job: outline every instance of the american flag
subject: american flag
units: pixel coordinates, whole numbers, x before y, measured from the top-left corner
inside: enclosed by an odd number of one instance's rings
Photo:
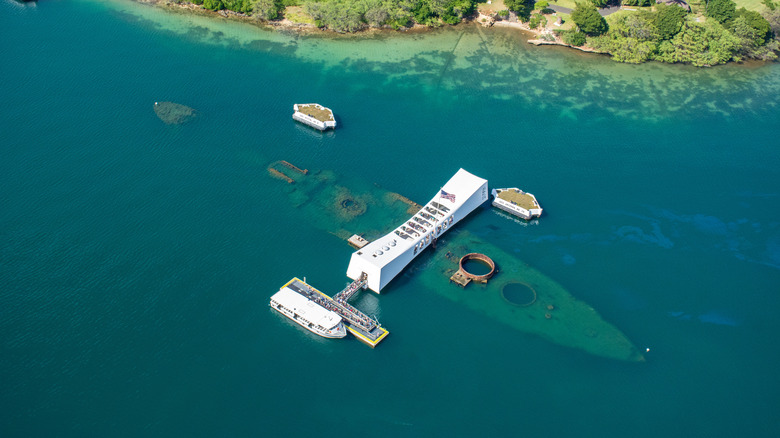
[[[440,197],[446,199],[450,200],[451,202],[455,203],[455,194],[451,194],[441,190],[441,192]]]

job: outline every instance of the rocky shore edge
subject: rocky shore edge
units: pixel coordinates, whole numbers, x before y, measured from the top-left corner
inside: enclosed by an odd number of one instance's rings
[[[175,12],[184,12],[213,17],[219,17],[247,23],[263,28],[295,32],[302,34],[343,35],[341,33],[326,29],[319,28],[312,24],[294,22],[287,19],[268,21],[258,19],[248,15],[228,10],[212,11],[186,1],[180,3],[169,0],[131,0],[140,3],[149,4]],[[481,25],[485,27],[508,27],[520,30],[532,36],[528,43],[536,45],[558,45],[592,53],[605,53],[585,46],[579,47],[564,43],[561,38],[553,33],[548,29],[530,29],[527,24],[519,22],[512,22],[504,20],[496,20],[496,16],[486,15],[476,11],[471,17],[464,17],[462,23],[472,23]],[[396,30],[389,28],[369,28],[353,34],[357,37],[384,32],[409,32],[413,33],[430,31],[437,29],[423,25],[415,24],[413,26]]]

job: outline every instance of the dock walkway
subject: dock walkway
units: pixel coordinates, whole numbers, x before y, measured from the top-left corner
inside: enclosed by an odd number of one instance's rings
[[[365,286],[367,280],[365,276],[361,276],[337,294],[332,298],[302,281],[295,279],[286,286],[307,297],[321,306],[338,314],[343,318],[348,330],[360,340],[373,348],[390,332],[380,326],[377,321],[352,306],[347,302],[354,294]]]

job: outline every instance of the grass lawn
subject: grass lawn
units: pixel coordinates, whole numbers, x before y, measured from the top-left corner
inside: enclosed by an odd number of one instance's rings
[[[761,0],[734,0],[737,6],[737,9],[743,7],[749,10],[761,12],[766,9]],[[576,0],[555,0],[548,2],[552,5],[555,5],[572,9],[576,7]],[[705,0],[687,0],[693,6],[699,6],[702,11],[705,4]],[[500,9],[495,9],[495,11],[502,10]],[[480,3],[481,5],[485,3]]]
[[[575,26],[574,22],[571,19],[570,14],[557,13],[557,17],[561,17],[563,22],[563,23],[560,27],[556,26],[552,26],[553,29],[566,30],[574,28]],[[549,18],[553,22],[555,21],[555,17],[550,16]]]
[[[762,0],[732,0],[736,3],[736,8],[739,9],[743,7],[748,10],[754,10],[752,11],[762,12],[768,9],[762,4]],[[699,13],[704,14],[706,6],[706,0],[687,0],[692,9],[694,13]]]
[[[737,9],[744,7],[745,9],[752,10],[759,12],[766,10],[766,7],[763,5],[761,0],[734,0],[737,6]]]
[[[552,5],[555,5],[567,8],[573,9],[577,6],[574,0],[558,0],[556,1],[552,1],[548,2]]]

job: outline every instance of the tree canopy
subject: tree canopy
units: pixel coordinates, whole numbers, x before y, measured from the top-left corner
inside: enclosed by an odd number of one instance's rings
[[[724,63],[731,60],[739,45],[739,40],[729,32],[718,22],[712,20],[708,20],[702,23],[691,21],[684,23],[682,30],[669,41],[665,41],[660,44],[658,59],[667,62],[689,62],[696,66],[709,66]]]
[[[767,19],[757,12],[747,10],[743,7],[736,11],[734,28],[736,29],[736,22],[744,18],[744,22],[743,26],[748,26],[756,31],[756,43],[760,45],[764,44],[770,40],[773,32]]]
[[[736,4],[731,0],[709,0],[706,7],[706,15],[717,20],[718,22],[723,23],[729,22],[734,18],[736,11]]]
[[[528,21],[534,8],[535,0],[504,0],[505,6],[510,10],[516,12],[521,21]]]
[[[601,16],[593,5],[585,2],[577,2],[576,6],[571,15],[571,18],[581,31],[588,35],[594,36],[603,34],[607,31],[608,27],[604,17]]]
[[[675,4],[670,6],[663,4],[659,4],[656,8],[656,13],[654,23],[658,31],[660,38],[666,40],[670,39],[680,31],[687,15],[687,11]]]
[[[762,0],[767,9],[761,13],[743,8],[737,10],[734,0],[709,0],[704,13],[710,18],[702,23],[689,18],[688,11],[677,5],[657,4],[653,10],[624,11],[611,15],[606,19],[600,15],[593,4],[594,0],[577,1],[570,18],[576,25],[575,29],[559,32],[565,43],[576,46],[587,44],[592,48],[610,53],[616,61],[638,63],[653,59],[668,62],[684,62],[699,66],[711,65],[749,58],[768,60],[776,59],[780,48],[780,42],[774,37],[780,33],[780,8],[775,7],[778,0]],[[267,20],[277,19],[287,6],[301,6],[314,20],[316,26],[340,32],[353,32],[369,27],[384,27],[401,28],[416,23],[432,26],[457,23],[474,11],[477,0],[187,0],[211,10],[230,10]],[[538,13],[531,15],[534,9],[548,7],[547,0],[504,0],[505,7],[517,13],[520,20],[528,23],[532,28],[546,21],[545,15]],[[622,0],[623,4],[645,5],[648,0]],[[186,0],[171,0],[179,3]]]

